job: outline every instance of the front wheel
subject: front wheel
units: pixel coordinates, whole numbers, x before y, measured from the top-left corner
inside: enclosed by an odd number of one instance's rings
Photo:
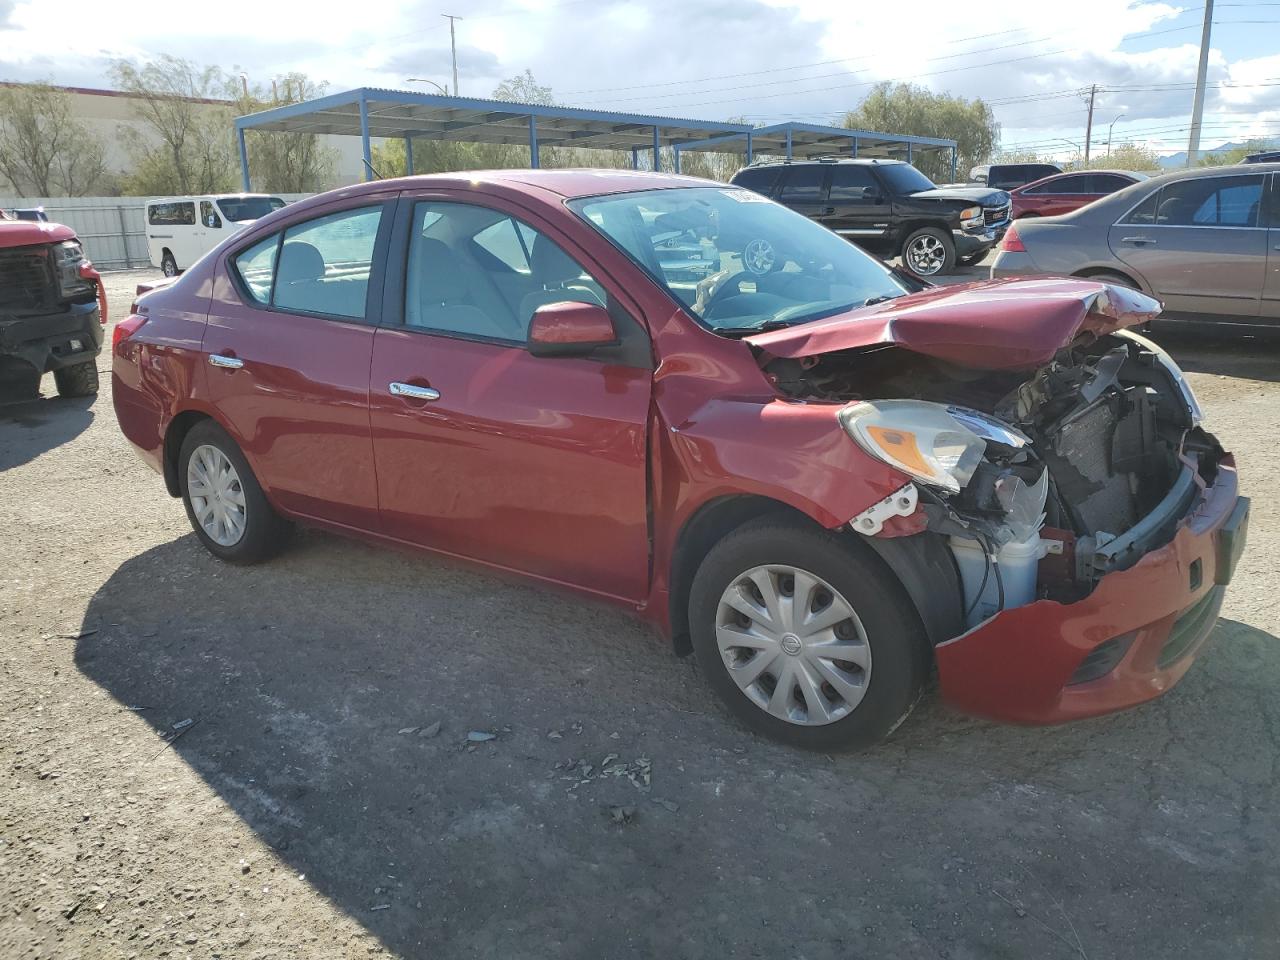
[[[956,256],[954,242],[949,233],[937,227],[923,227],[911,233],[904,242],[902,253],[903,264],[910,272],[920,277],[929,277],[950,272],[954,268]]]
[[[226,562],[246,564],[262,561],[278,551],[289,528],[270,505],[247,461],[232,438],[213,420],[205,420],[193,427],[184,439],[179,456],[178,472],[181,495],[193,530],[209,552]]]
[[[923,627],[901,585],[878,560],[841,537],[821,529],[775,520],[760,520],[732,532],[709,552],[695,576],[690,599],[690,625],[695,655],[711,686],[734,714],[756,731],[792,745],[819,750],[859,749],[883,740],[910,713],[925,682],[930,654]]]

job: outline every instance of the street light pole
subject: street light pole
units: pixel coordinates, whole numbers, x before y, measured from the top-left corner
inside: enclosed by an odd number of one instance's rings
[[[1120,114],[1108,125],[1107,152],[1107,157],[1109,158],[1111,152],[1112,132],[1114,125],[1118,120],[1124,116],[1124,114]]]
[[[446,96],[450,95],[448,89],[437,82],[429,79],[419,78],[406,78],[406,82],[413,82],[426,83],[432,85],[444,95]]]
[[[459,95],[458,74],[456,48],[455,21],[463,18],[457,16],[444,14],[443,17],[450,20],[450,29],[452,60],[453,84],[455,97]]]

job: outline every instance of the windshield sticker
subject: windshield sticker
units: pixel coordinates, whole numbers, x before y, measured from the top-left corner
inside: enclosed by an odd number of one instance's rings
[[[741,203],[766,203],[770,202],[768,198],[762,195],[746,190],[738,189],[736,190],[725,190],[719,191],[724,195],[729,198]]]

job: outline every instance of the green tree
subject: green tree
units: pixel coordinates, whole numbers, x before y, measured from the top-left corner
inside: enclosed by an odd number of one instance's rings
[[[870,130],[951,139],[958,143],[958,169],[963,172],[989,158],[998,143],[999,127],[990,106],[980,99],[970,100],[946,94],[935,93],[922,86],[887,81],[878,84],[856,109],[847,114],[843,124],[846,128]],[[951,176],[951,157],[931,151],[916,158],[915,165],[934,180],[949,180]]]
[[[1160,169],[1159,156],[1148,147],[1128,142],[1113,145],[1109,153],[1104,149],[1091,155],[1090,161],[1086,165],[1082,160],[1070,165],[1071,169],[1112,169],[1142,172]]]
[[[323,146],[315,134],[284,132],[261,132],[250,129],[245,134],[252,184],[258,190],[276,193],[297,193],[320,192],[332,186],[337,162],[337,151]],[[229,81],[237,115],[244,115],[323,96],[328,84],[313,81],[303,73],[293,72],[273,81],[270,94],[260,87],[250,89],[234,80]]]
[[[232,108],[225,98],[228,79],[217,66],[202,66],[166,54],[139,67],[129,60],[116,60],[109,71],[117,88],[133,96],[135,114],[151,136],[143,140],[124,133],[121,138],[131,145],[136,167],[126,180],[126,191],[137,194],[193,194],[229,191],[236,182],[236,163],[231,134]]]
[[[0,176],[9,181],[19,196],[51,197],[56,196],[82,196],[102,187],[107,178],[102,144],[72,114],[71,97],[48,84],[25,84],[0,89]]]
[[[1202,167],[1232,165],[1240,163],[1247,155],[1276,148],[1263,139],[1252,139],[1247,142],[1222,152],[1214,153],[1202,153],[1198,159],[1197,165]]]

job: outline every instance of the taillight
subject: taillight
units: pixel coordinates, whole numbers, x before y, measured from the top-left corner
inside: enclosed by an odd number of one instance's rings
[[[998,246],[998,250],[1002,252],[1025,252],[1026,249],[1017,231],[1017,221],[1010,224]]]
[[[118,344],[132,336],[148,319],[144,316],[134,313],[117,323],[112,332],[112,347],[114,351]]]

